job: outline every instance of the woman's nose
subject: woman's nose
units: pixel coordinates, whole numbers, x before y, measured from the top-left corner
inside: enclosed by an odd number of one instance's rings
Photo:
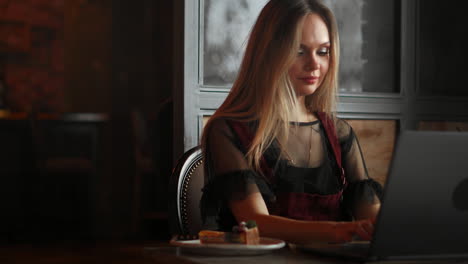
[[[316,70],[320,68],[320,64],[319,64],[317,59],[314,55],[310,55],[305,65],[305,69],[308,71],[312,71]]]

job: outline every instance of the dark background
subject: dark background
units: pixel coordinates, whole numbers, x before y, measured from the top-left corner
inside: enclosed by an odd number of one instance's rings
[[[47,241],[85,239],[133,239],[137,238],[168,239],[165,187],[172,169],[172,55],[174,51],[172,47],[173,1],[58,0],[54,1],[0,0],[0,79],[6,87],[6,93],[2,94],[3,110],[27,114],[20,120],[0,120],[0,243],[17,243],[31,241]],[[96,141],[87,145],[78,141],[90,134],[67,133],[51,125],[46,125],[48,133],[59,133],[64,140],[44,139],[47,148],[56,147],[62,156],[68,155],[72,148],[79,148],[85,152],[87,148],[96,147],[92,172],[79,169],[80,164],[59,172],[43,169],[35,163],[40,159],[28,120],[41,113],[91,113],[107,115],[106,121],[91,126],[99,135]],[[146,156],[149,166],[138,166],[139,155]],[[156,212],[148,220],[143,219],[145,211]],[[83,128],[83,124],[68,124],[75,131]],[[135,114],[140,121],[135,139]],[[81,152],[80,157],[90,157]],[[140,184],[135,179],[141,178]]]

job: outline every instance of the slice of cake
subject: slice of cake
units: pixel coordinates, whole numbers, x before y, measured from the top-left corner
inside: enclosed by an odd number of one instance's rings
[[[225,244],[230,243],[239,244],[256,245],[260,243],[260,238],[258,228],[255,221],[251,220],[245,222],[241,222],[238,226],[234,226],[232,232],[223,232],[219,231],[203,230],[199,232],[199,239],[202,244],[218,243]]]

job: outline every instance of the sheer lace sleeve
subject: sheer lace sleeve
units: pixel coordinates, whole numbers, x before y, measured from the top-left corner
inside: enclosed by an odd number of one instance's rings
[[[363,207],[371,205],[380,202],[382,191],[382,186],[377,182],[369,177],[365,162],[358,139],[351,126],[343,120],[339,119],[337,121],[337,133],[339,138],[342,151],[343,167],[345,171],[348,182],[349,183],[344,194],[344,199],[345,207],[349,210],[352,215]]]
[[[204,219],[211,217],[219,217],[220,212],[227,208],[227,201],[244,199],[248,195],[259,191],[267,202],[274,197],[270,187],[264,179],[249,167],[244,154],[245,150],[225,120],[220,119],[215,121],[207,132],[208,134],[205,151],[205,169],[206,175],[201,204],[202,215]]]
[[[234,135],[228,124],[225,120],[219,119],[212,124],[209,131],[207,131],[208,135],[206,144],[206,152],[205,154],[209,159],[212,171],[216,175],[224,174],[228,172],[250,169],[246,161],[243,148],[237,139],[237,135]]]

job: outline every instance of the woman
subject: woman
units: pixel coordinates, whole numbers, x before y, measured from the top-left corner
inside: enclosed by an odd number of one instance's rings
[[[315,241],[338,242],[351,240],[356,236],[366,240],[370,240],[373,229],[373,220],[379,211],[381,186],[369,178],[356,136],[348,124],[334,115],[336,95],[339,51],[337,26],[332,12],[317,0],[270,0],[261,12],[252,30],[238,76],[229,95],[206,125],[202,140],[205,161],[206,183],[201,203],[203,219],[208,228],[228,231],[239,222],[252,219],[256,221],[263,236],[279,238],[293,243],[307,243]]]

